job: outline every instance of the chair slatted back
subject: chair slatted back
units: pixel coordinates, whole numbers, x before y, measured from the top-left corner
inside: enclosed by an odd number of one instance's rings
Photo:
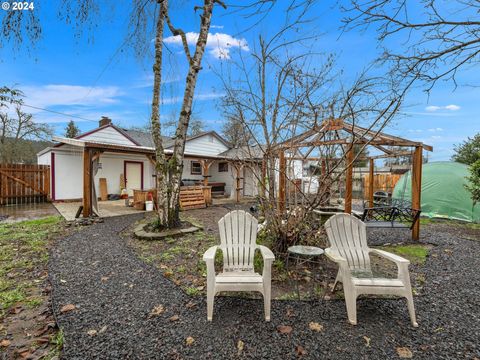
[[[326,221],[325,226],[331,248],[347,260],[349,266],[351,270],[371,271],[370,263],[369,250],[367,243],[366,230],[365,223],[353,216],[348,214],[336,214]]]
[[[223,265],[224,271],[243,271],[254,272],[254,256],[256,245],[256,240],[258,224],[257,219],[250,214],[242,210],[234,210],[223,217],[218,223],[221,242],[220,246],[223,253]]]

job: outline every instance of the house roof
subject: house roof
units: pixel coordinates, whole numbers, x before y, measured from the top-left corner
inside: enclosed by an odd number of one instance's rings
[[[124,145],[108,143],[92,140],[74,139],[54,136],[53,140],[62,144],[66,144],[77,147],[81,149],[87,148],[110,152],[137,153],[145,154],[147,155],[156,153],[154,147],[150,147],[131,145]],[[186,157],[202,159],[225,159],[224,155],[206,155],[186,151],[184,155]],[[165,154],[172,154],[174,150],[170,149],[165,149]],[[42,153],[52,149],[49,148],[42,151]]]
[[[88,147],[93,148],[95,147],[120,151],[130,151],[149,153],[153,153],[155,148],[152,134],[146,131],[124,129],[112,124],[108,124],[79,135],[75,139],[71,139],[60,137],[54,137],[53,140],[57,142],[56,147],[67,144],[79,147]],[[216,155],[206,155],[198,153],[189,152],[185,152],[185,156],[235,160],[260,159],[264,156],[260,145],[238,147],[233,149],[231,144],[215,131],[211,131],[203,132],[193,136],[187,137],[187,142],[206,136],[210,135],[214,137],[229,149]],[[93,140],[85,140],[84,138],[88,135],[109,127],[112,127],[136,145],[118,144],[114,144],[103,141]],[[174,139],[166,136],[162,136],[163,144],[166,153],[171,153],[174,145]],[[53,149],[47,147],[36,155],[41,155]]]
[[[243,146],[235,148],[232,148],[219,154],[219,156],[223,156],[227,158],[235,160],[258,159],[262,159],[264,154],[261,145],[254,145],[252,146]]]
[[[146,132],[138,130],[130,130],[124,129],[125,133],[127,134],[134,140],[142,146],[150,147],[154,148],[155,146],[152,135],[151,133]],[[173,139],[169,137],[163,136],[162,135],[162,139],[164,148],[168,148],[172,146],[173,146]]]

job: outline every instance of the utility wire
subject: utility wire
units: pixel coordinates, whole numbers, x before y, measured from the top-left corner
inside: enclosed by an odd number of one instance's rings
[[[31,108],[48,112],[60,115],[71,118],[75,118],[80,119],[86,121],[97,122],[99,121],[95,120],[84,118],[80,116],[69,114],[64,113],[56,111],[43,108],[30,105],[23,103],[22,102],[22,106],[25,106]]]

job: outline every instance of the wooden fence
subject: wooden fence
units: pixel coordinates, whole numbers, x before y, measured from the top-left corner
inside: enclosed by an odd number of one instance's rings
[[[0,164],[0,205],[38,203],[50,200],[50,167],[46,165],[4,164]]]
[[[374,174],[374,183],[373,188],[374,192],[379,191],[383,191],[392,192],[395,186],[398,181],[402,176],[401,174]],[[366,174],[363,179],[364,196],[365,200],[369,198],[369,184],[370,178],[369,174]]]

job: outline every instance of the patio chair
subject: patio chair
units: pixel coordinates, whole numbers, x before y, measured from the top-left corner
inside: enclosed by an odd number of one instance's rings
[[[264,246],[256,244],[258,224],[257,219],[247,212],[240,210],[236,210],[227,214],[218,222],[221,242],[220,246],[213,246],[206,251],[203,258],[207,266],[207,320],[212,322],[214,299],[216,293],[224,291],[257,291],[263,294],[264,302],[265,320],[270,322],[271,282],[271,268],[274,256],[270,249]],[[263,257],[264,265],[262,275],[254,272],[254,253],[258,249]],[[223,272],[216,274],[214,266],[215,254],[219,248],[223,254]]]
[[[337,214],[326,221],[325,226],[330,245],[325,251],[326,256],[340,266],[334,285],[333,291],[339,281],[343,283],[344,292],[349,323],[357,325],[356,302],[358,295],[365,294],[373,294],[396,295],[406,298],[411,322],[414,327],[418,326],[416,319],[409,274],[408,270],[409,260],[382,250],[369,248],[367,244],[365,223],[350,214]],[[397,278],[378,278],[373,276],[370,263],[370,254],[375,254],[395,263],[398,269]]]

